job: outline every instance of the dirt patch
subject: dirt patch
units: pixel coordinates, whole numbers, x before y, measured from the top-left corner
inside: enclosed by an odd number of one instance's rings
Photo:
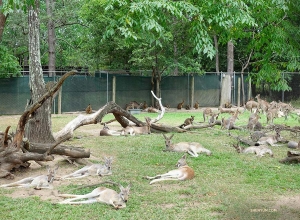
[[[278,199],[275,204],[274,208],[278,210],[282,209],[286,210],[287,209],[292,209],[299,210],[300,208],[300,195],[295,195],[297,196],[283,196],[279,198]]]
[[[64,181],[59,180],[61,176],[63,176],[78,170],[81,166],[79,167],[75,165],[71,165],[65,160],[60,156],[56,156],[55,160],[48,163],[46,163],[53,167],[57,164],[59,164],[59,168],[57,171],[57,177],[53,184],[53,189],[46,189],[36,190],[32,188],[6,188],[8,192],[3,191],[6,196],[13,198],[24,198],[37,196],[42,200],[47,200],[56,203],[64,199],[57,196],[61,193],[71,193],[69,192],[59,192],[58,188],[61,187],[67,186],[72,184],[78,187],[97,184],[102,181],[101,177],[97,176],[90,176],[86,178],[75,179],[69,180],[62,180]],[[15,182],[30,176],[36,176],[40,175],[47,174],[46,168],[42,167],[33,161],[32,160],[30,168],[25,171],[16,171],[14,174],[16,179],[11,180],[3,179],[5,178],[0,179],[0,185]],[[98,163],[103,163],[100,159]],[[98,159],[97,157],[92,159]]]

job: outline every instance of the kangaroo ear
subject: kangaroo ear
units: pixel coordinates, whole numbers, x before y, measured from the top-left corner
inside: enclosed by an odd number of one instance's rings
[[[164,133],[163,136],[166,140],[167,138],[165,134]]]
[[[175,134],[172,134],[169,139],[172,139],[174,135]]]

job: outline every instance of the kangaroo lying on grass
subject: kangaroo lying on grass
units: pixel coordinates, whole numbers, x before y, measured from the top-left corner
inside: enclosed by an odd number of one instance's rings
[[[193,157],[197,157],[199,156],[198,153],[206,153],[207,156],[211,155],[211,151],[203,147],[200,143],[194,142],[181,142],[174,144],[172,144],[171,139],[173,138],[174,134],[173,134],[169,137],[167,137],[164,133],[163,135],[165,139],[165,143],[166,147],[165,151],[182,152],[186,152],[192,156]]]
[[[108,126],[105,124],[104,123],[104,127],[100,130],[100,136],[119,136],[121,135],[120,132],[114,131],[115,130],[110,130]]]
[[[37,190],[46,189],[44,188],[52,189],[53,187],[52,183],[53,183],[58,167],[57,165],[54,169],[49,168],[51,167],[49,166],[47,166],[48,174],[46,175],[41,175],[33,177],[28,177],[13,183],[0,185],[0,187],[32,187]]]
[[[128,134],[132,136],[138,134],[151,134],[151,119],[145,117],[146,125],[142,126],[143,127],[128,126],[121,131],[121,135],[126,135]]]
[[[283,137],[281,136],[279,131],[276,131],[276,135],[267,136],[265,137],[261,137],[257,142],[258,145],[263,145],[268,144],[272,146],[279,146],[275,143],[279,143],[278,142],[283,140]]]
[[[118,193],[114,190],[104,187],[99,187],[95,189],[91,192],[87,194],[82,195],[66,194],[60,194],[59,197],[70,198],[60,202],[59,204],[88,204],[97,202],[104,203],[110,205],[111,205],[116,209],[125,208],[129,197],[130,187],[130,183],[126,188],[119,184],[118,184],[120,189],[120,193]]]
[[[178,161],[176,165],[178,168],[179,169],[172,170],[164,174],[157,175],[153,177],[146,176],[145,178],[149,180],[151,180],[150,183],[151,184],[162,181],[171,180],[181,180],[179,181],[189,180],[194,178],[194,170],[186,164],[186,155],[183,155]]]
[[[82,178],[88,176],[94,175],[105,176],[112,175],[112,164],[113,158],[111,157],[105,157],[105,164],[94,164],[85,166],[82,168],[70,174],[66,175],[60,178],[65,179]]]
[[[272,158],[274,156],[272,150],[267,147],[266,145],[255,146],[245,147],[247,148],[241,147],[238,143],[237,145],[233,145],[233,146],[237,151],[238,153],[242,153],[249,154],[247,153],[256,154],[256,156],[261,157],[265,156],[265,154],[269,154]]]

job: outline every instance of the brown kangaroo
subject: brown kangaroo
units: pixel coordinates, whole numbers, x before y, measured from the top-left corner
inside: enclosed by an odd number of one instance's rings
[[[177,105],[177,109],[182,109],[184,103],[184,99],[182,102]]]
[[[162,181],[171,180],[177,180],[181,181],[193,179],[195,175],[194,172],[194,171],[191,167],[190,168],[186,162],[186,155],[183,155],[178,161],[176,165],[178,168],[179,169],[172,170],[166,173],[157,175],[153,177],[148,177],[150,176],[145,177],[146,179],[151,180],[150,183],[151,184]]]

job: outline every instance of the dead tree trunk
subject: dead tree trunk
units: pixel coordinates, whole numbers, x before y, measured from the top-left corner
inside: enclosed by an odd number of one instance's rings
[[[11,173],[12,170],[21,166],[27,167],[29,166],[28,162],[29,160],[42,161],[50,161],[54,159],[52,155],[50,155],[51,151],[46,148],[41,152],[31,152],[31,150],[28,146],[28,139],[24,139],[25,131],[25,127],[28,121],[33,114],[59,89],[64,81],[67,77],[76,73],[76,71],[71,71],[63,76],[57,84],[53,87],[36,102],[29,107],[25,111],[21,116],[18,123],[14,136],[12,137],[8,135],[9,130],[10,126],[8,126],[5,132],[0,137],[0,177],[14,177]],[[50,148],[53,148],[58,145],[55,141]],[[84,151],[80,157],[88,157]]]

